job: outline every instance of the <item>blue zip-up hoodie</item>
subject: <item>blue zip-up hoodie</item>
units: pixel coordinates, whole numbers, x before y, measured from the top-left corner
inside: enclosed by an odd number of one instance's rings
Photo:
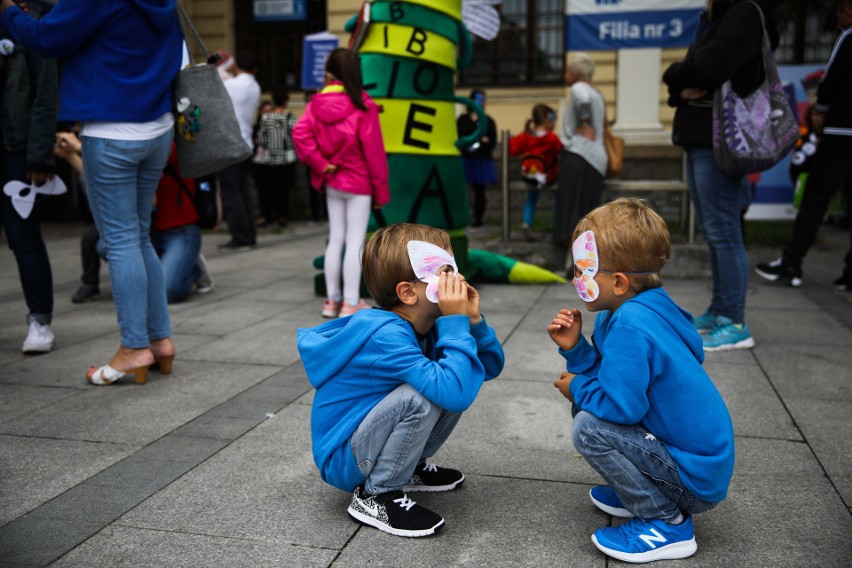
[[[314,460],[324,481],[344,491],[351,491],[365,480],[350,449],[350,437],[373,407],[400,385],[408,383],[426,398],[445,410],[459,412],[466,410],[474,401],[484,381],[494,378],[502,371],[504,360],[503,350],[493,330],[483,321],[471,328],[468,317],[460,315],[439,317],[426,338],[418,338],[412,326],[396,313],[382,309],[360,310],[352,316],[334,320],[314,328],[298,330],[298,347],[308,378],[316,390],[312,407],[311,426]]]
[[[9,7],[2,13],[2,27],[14,41],[45,57],[58,59],[62,62],[59,120],[70,121],[148,122],[158,118],[173,109],[172,83],[180,68],[182,53],[182,36],[177,19],[174,0],[61,0],[42,19],[35,19],[16,7]]]
[[[592,336],[594,347],[584,339],[569,351],[559,351],[567,361],[567,369],[577,375],[571,384],[571,392],[577,407],[603,420],[624,425],[639,425],[664,443],[677,464],[680,476],[689,490],[704,501],[717,502],[725,498],[733,471],[735,454],[733,428],[728,410],[720,394],[703,368],[704,353],[701,338],[694,328],[691,315],[677,306],[661,287],[641,292],[614,312],[605,311],[598,314]]]

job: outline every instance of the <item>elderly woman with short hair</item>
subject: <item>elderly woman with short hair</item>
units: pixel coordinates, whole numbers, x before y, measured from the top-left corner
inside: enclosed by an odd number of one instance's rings
[[[553,243],[570,250],[571,237],[578,220],[600,204],[603,188],[603,182],[607,164],[607,157],[603,142],[603,135],[605,116],[605,106],[603,97],[591,84],[595,68],[594,63],[586,53],[576,52],[569,55],[565,73],[565,81],[570,90],[570,97],[563,103],[558,133],[564,147],[560,158],[558,182],[554,211]],[[569,257],[566,266],[571,266],[572,262]]]

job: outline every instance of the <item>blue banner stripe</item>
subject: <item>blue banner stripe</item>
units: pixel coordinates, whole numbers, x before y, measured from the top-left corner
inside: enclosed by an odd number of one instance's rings
[[[612,13],[589,15],[566,15],[566,47],[569,51],[576,50],[602,50],[632,48],[671,47],[685,47],[690,45],[697,25],[698,18],[702,10],[694,9],[674,10]]]

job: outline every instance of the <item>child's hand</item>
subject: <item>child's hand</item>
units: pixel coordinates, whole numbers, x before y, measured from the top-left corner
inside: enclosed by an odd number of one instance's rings
[[[467,283],[468,297],[468,313],[471,326],[475,325],[481,322],[483,318],[482,318],[480,310],[480,296],[477,290]]]
[[[576,375],[567,371],[566,371],[561,374],[560,378],[554,381],[554,385],[560,392],[563,396],[573,403],[574,401],[570,391],[570,385],[572,381]]]
[[[571,349],[578,343],[581,336],[582,318],[580,311],[576,309],[571,310],[561,309],[556,315],[547,329],[551,338],[562,350],[567,351]]]
[[[468,285],[459,274],[451,272],[442,272],[439,277],[438,290],[438,305],[442,315],[469,315]]]
[[[337,172],[338,168],[336,165],[330,163],[328,164],[327,164],[323,171],[324,175],[326,173],[333,173]]]

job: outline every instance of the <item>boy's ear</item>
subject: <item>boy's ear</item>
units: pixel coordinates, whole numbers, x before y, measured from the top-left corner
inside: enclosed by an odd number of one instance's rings
[[[414,282],[403,281],[397,284],[395,290],[400,302],[405,305],[414,305],[417,301],[417,297],[416,286]]]
[[[614,283],[613,284],[613,291],[614,295],[619,296],[623,295],[630,290],[630,277],[626,274],[621,272],[617,272],[613,274]]]

